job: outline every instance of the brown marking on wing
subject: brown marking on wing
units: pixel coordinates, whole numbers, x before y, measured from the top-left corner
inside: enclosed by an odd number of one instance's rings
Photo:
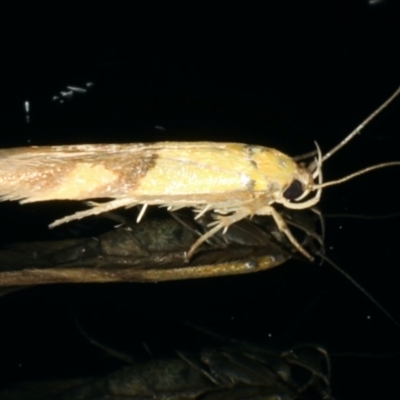
[[[124,197],[136,187],[138,183],[156,163],[157,155],[155,151],[128,151],[124,146],[112,145],[86,145],[82,146],[67,146],[2,150],[0,154],[0,195],[3,200],[22,200],[28,202],[59,199],[80,200],[98,197],[108,197],[117,198]]]

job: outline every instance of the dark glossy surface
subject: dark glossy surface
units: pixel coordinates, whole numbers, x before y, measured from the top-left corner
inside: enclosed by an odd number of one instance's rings
[[[0,294],[3,289],[8,293],[11,287],[25,287],[56,283],[158,282],[244,274],[260,272],[281,265],[292,258],[301,259],[305,257],[298,253],[271,218],[255,217],[251,220],[245,219],[235,224],[224,234],[220,232],[199,248],[198,252],[189,260],[186,255],[198,235],[206,231],[213,218],[209,213],[195,221],[193,212],[188,210],[171,213],[159,213],[163,216],[149,216],[143,221],[136,223],[136,212],[123,210],[106,214],[79,223],[73,222],[64,228],[65,239],[59,238],[55,230],[53,240],[35,241],[33,235],[30,241],[5,245],[0,251]],[[297,226],[297,237],[302,246],[312,253],[321,247],[322,240],[317,229],[317,217],[310,210],[292,211],[282,209],[281,214],[290,224]]]
[[[254,400],[283,398],[288,400],[316,398],[330,400],[329,358],[323,349],[311,346],[297,347],[281,353],[273,350],[252,345],[235,343],[224,347],[210,347],[195,354],[178,352],[175,357],[155,359],[151,361],[139,363],[131,362],[129,366],[118,369],[112,373],[97,377],[78,379],[30,382],[2,391],[1,398],[24,400],[43,400],[47,399],[80,400],[101,399],[115,400],[124,399],[129,400],[144,399],[195,400]]]
[[[0,122],[2,147],[78,143],[163,141],[167,140],[205,140],[245,142],[274,147],[292,156],[313,150],[316,139],[324,152],[343,138],[400,85],[398,53],[399,24],[397,2],[387,0],[375,6],[366,2],[329,1],[321,3],[287,2],[269,6],[267,10],[240,10],[235,16],[217,15],[207,8],[205,16],[190,14],[177,20],[167,13],[158,18],[154,9],[147,20],[140,12],[125,23],[121,21],[123,12],[119,9],[115,19],[82,18],[82,27],[75,11],[73,30],[69,20],[45,31],[46,39],[33,37],[39,22],[31,29],[24,25],[27,35],[20,45],[11,40],[3,50],[5,74]],[[0,367],[2,384],[33,379],[72,377],[113,370],[116,364],[95,352],[76,328],[76,319],[98,340],[146,358],[143,341],[153,354],[171,353],[182,346],[198,348],[205,340],[185,330],[183,322],[190,321],[232,337],[274,343],[285,348],[299,342],[319,343],[332,353],[345,352],[379,355],[398,352],[400,331],[356,289],[327,265],[320,266],[294,261],[260,274],[155,284],[72,285],[34,288],[1,299]],[[398,216],[381,219],[358,219],[339,216],[326,219],[326,254],[364,286],[399,320]],[[340,186],[325,189],[320,206],[324,214],[363,214],[371,217],[399,212],[396,190],[399,170],[395,168],[375,172]],[[326,181],[375,163],[399,159],[399,100],[374,121],[356,140],[327,162],[323,172]],[[398,358],[358,358],[333,356],[333,393],[337,398],[390,397],[397,392]],[[49,239],[47,223],[76,210],[77,204],[40,204],[33,205],[0,204],[2,219],[1,241],[6,244],[30,239],[33,231],[36,240]],[[86,82],[95,82],[86,94],[77,94],[63,104],[51,99],[70,85],[82,87]],[[23,101],[31,101],[30,124],[26,124]],[[107,29],[105,21],[117,21],[121,31]],[[58,45],[48,42],[53,36]]]

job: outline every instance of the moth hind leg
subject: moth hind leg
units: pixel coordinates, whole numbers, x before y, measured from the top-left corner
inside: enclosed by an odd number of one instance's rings
[[[68,216],[62,218],[55,221],[48,226],[51,228],[53,228],[62,224],[67,223],[74,220],[78,220],[89,216],[96,215],[113,210],[120,207],[126,206],[132,206],[138,204],[133,199],[127,198],[122,199],[118,199],[103,203],[91,202],[85,203],[92,207],[88,210],[80,211]]]

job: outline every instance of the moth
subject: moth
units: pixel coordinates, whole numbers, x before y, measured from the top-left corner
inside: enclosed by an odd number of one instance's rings
[[[110,211],[120,207],[142,206],[136,222],[141,220],[148,206],[155,205],[166,207],[172,211],[185,207],[194,208],[197,219],[209,211],[214,211],[215,221],[210,224],[210,229],[193,244],[186,255],[191,258],[199,246],[221,230],[226,231],[230,225],[253,215],[269,215],[297,250],[310,259],[311,255],[298,242],[291,232],[284,219],[273,205],[280,204],[289,209],[303,209],[312,207],[319,202],[323,187],[339,183],[371,170],[392,165],[400,165],[400,161],[376,165],[339,180],[325,183],[322,179],[322,164],[352,138],[400,93],[400,87],[396,92],[338,145],[323,156],[317,144],[317,157],[308,165],[301,163],[275,149],[254,145],[235,143],[201,142],[168,142],[132,144],[92,144],[17,148],[0,150],[0,200],[18,200],[22,203],[55,200],[86,200],[104,198],[109,200],[102,202],[87,201],[90,208],[54,221],[49,227],[54,227],[67,222]]]

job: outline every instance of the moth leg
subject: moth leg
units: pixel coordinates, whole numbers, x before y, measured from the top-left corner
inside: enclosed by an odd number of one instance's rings
[[[227,228],[231,225],[252,214],[251,210],[247,208],[241,208],[233,213],[233,214],[228,216],[224,216],[218,215],[215,221],[208,225],[214,227],[201,236],[191,247],[186,255],[187,261],[191,258],[199,246],[213,236],[222,229],[224,229],[224,233],[226,232]]]
[[[142,207],[140,212],[139,213],[139,214],[136,221],[138,223],[140,222],[144,215],[146,210],[147,210],[148,205],[146,202]],[[134,205],[130,206],[129,207],[129,208],[133,206]]]
[[[118,199],[114,200],[104,203],[88,202],[87,204],[93,207],[93,208],[86,210],[77,212],[71,215],[62,218],[55,221],[48,226],[51,228],[53,228],[59,225],[75,220],[81,219],[88,216],[96,215],[113,210],[120,207],[135,204],[135,200],[128,198]]]
[[[201,208],[199,208],[195,209],[196,215],[194,219],[197,220],[203,216],[211,207],[208,203],[205,207]]]
[[[291,232],[284,219],[278,211],[276,211],[274,207],[270,206],[265,206],[255,212],[258,215],[271,215],[277,225],[279,230],[283,232],[291,243],[299,252],[312,261],[314,260],[314,257],[308,252],[304,249]]]

